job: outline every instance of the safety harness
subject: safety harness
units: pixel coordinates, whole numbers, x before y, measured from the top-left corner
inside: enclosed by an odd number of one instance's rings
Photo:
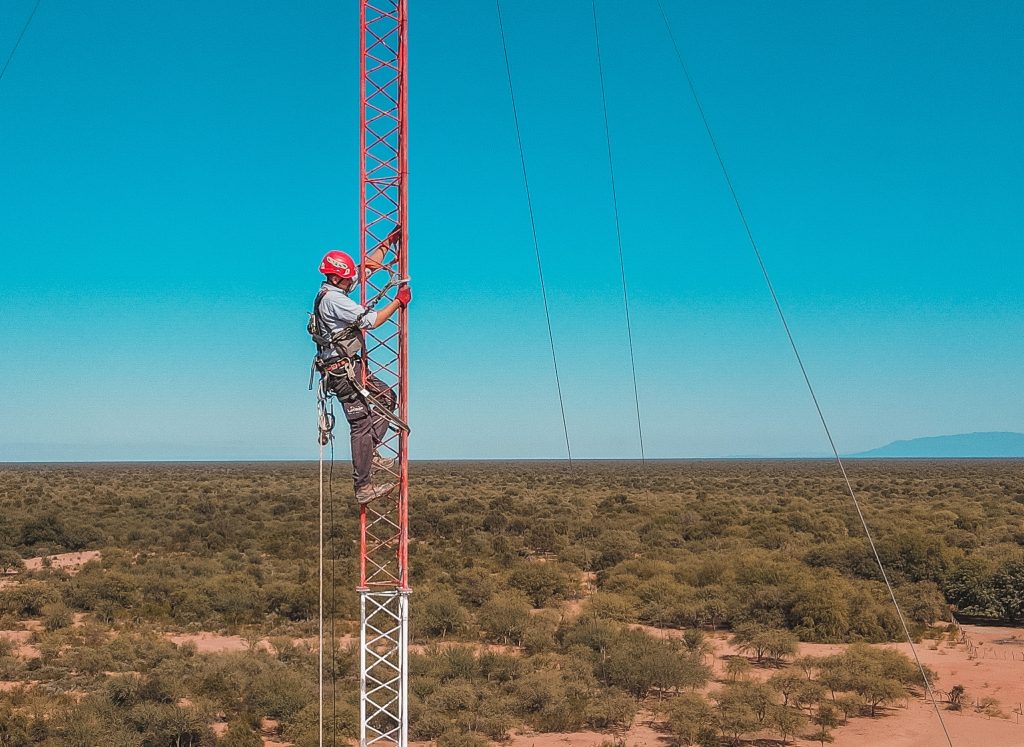
[[[327,404],[330,396],[336,392],[328,384],[329,376],[344,376],[349,382],[354,393],[351,397],[361,399],[365,405],[403,431],[409,432],[409,426],[365,387],[362,377],[356,375],[356,362],[365,358],[365,341],[361,329],[362,320],[386,294],[390,289],[403,283],[407,283],[409,279],[396,280],[393,275],[381,290],[365,304],[362,312],[349,324],[333,333],[329,332],[320,312],[321,300],[333,289],[323,288],[316,296],[307,326],[307,330],[317,348],[310,370],[309,389],[313,388],[315,372],[319,372],[321,377],[318,389],[319,421],[321,443],[326,443],[331,437],[335,419]]]

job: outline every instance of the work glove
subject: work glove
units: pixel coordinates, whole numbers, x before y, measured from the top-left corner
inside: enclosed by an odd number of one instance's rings
[[[399,287],[396,295],[396,299],[402,308],[404,308],[408,306],[412,299],[412,294],[410,286],[407,283]]]

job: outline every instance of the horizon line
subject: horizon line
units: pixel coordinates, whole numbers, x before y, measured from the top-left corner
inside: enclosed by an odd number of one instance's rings
[[[12,466],[136,465],[206,465],[229,464],[317,464],[318,459],[302,459],[240,458],[236,459],[150,459],[96,460],[30,460],[0,461],[0,468]],[[836,457],[829,455],[816,456],[724,456],[676,457],[618,458],[574,458],[572,463],[613,462],[633,463],[654,462],[741,461],[811,461],[834,462]],[[841,456],[843,460],[876,461],[1024,461],[1024,456],[862,456],[854,454]],[[503,463],[516,462],[531,463],[569,463],[565,457],[545,457],[511,458],[491,457],[484,458],[470,457],[408,459],[409,463],[445,463],[450,462]],[[336,459],[335,462],[348,463],[350,459]]]

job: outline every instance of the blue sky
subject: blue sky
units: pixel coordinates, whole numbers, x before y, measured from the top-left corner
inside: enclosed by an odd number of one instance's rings
[[[81,3],[45,0],[0,86],[0,288],[0,459],[314,458],[314,401],[305,386],[311,348],[303,330],[323,250],[355,246],[358,226],[357,2]],[[668,2],[670,15],[841,450],[853,453],[898,438],[982,430],[1024,430],[1019,380],[1023,366],[1024,90],[1024,7],[1017,3]],[[560,457],[564,451],[494,7],[478,0],[411,1],[411,272],[414,282],[411,354],[413,458]],[[603,47],[647,450],[653,457],[823,454],[827,445],[676,64],[655,4],[602,1]],[[506,0],[504,8],[574,451],[580,458],[638,455],[589,1]],[[7,0],[0,7],[0,52],[10,49],[33,0]]]

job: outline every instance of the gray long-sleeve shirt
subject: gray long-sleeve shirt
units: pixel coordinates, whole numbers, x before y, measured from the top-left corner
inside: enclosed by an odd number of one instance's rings
[[[359,319],[359,329],[366,329],[372,327],[377,318],[377,312],[372,310],[366,311],[364,307],[350,298],[343,290],[325,281],[321,286],[321,290],[325,292],[319,304],[319,314],[324,326],[324,332],[328,338],[338,331],[353,324]],[[340,351],[332,350],[324,352],[329,357],[333,355],[341,355]]]

